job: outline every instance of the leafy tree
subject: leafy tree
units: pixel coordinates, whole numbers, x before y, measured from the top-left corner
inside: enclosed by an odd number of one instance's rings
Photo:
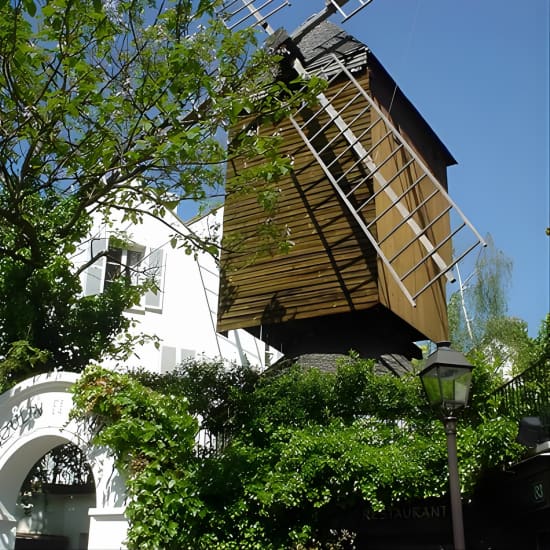
[[[20,493],[31,492],[48,492],[51,486],[62,485],[87,488],[92,492],[94,488],[93,474],[83,451],[73,444],[69,443],[55,447],[38,460],[25,478]]]
[[[537,336],[535,339],[534,344],[533,363],[538,366],[550,365],[550,312],[542,322]]]
[[[427,407],[417,376],[376,375],[373,364],[353,356],[342,362],[333,374],[295,366],[276,375],[258,375],[245,366],[224,370],[222,364],[188,363],[167,378],[148,374],[135,379],[106,371],[87,371],[75,389],[76,415],[97,417],[102,427],[97,440],[112,447],[120,466],[129,476],[129,548],[228,549],[346,548],[355,538],[362,514],[378,512],[400,503],[444,495],[447,490],[447,458],[442,424]],[[472,406],[461,423],[458,440],[463,493],[470,495],[483,472],[516,458],[521,451],[514,441],[517,423],[498,412],[498,403],[488,397],[496,386],[491,366],[479,361],[475,368]],[[201,426],[222,427],[225,445],[200,453],[190,451],[190,430],[174,431],[176,422],[186,422],[185,402],[188,412],[202,419]],[[203,400],[202,394],[215,398]]]
[[[80,297],[79,272],[72,267],[70,257],[89,232],[93,214],[120,211],[124,220],[139,223],[145,215],[162,219],[166,211],[185,201],[207,203],[223,192],[225,163],[234,155],[262,153],[266,162],[246,169],[232,182],[232,193],[246,186],[249,192],[258,180],[273,179],[290,168],[290,161],[277,156],[277,136],[263,136],[244,131],[233,143],[230,152],[222,143],[224,133],[244,110],[270,118],[280,118],[298,97],[282,84],[274,83],[271,68],[278,59],[257,48],[253,31],[228,31],[213,11],[219,3],[211,0],[127,1],[7,0],[0,2],[0,103],[2,114],[0,129],[0,357],[6,359],[1,368],[4,387],[34,372],[59,367],[79,371],[93,359],[118,351],[116,336],[129,328],[121,313],[138,299],[141,288],[132,288],[123,278],[100,296]],[[212,251],[213,243],[200,241],[195,234],[180,235],[173,229],[182,246],[200,246]]]
[[[507,292],[510,284],[513,264],[511,259],[495,247],[492,237],[487,235],[487,246],[476,262],[473,275],[465,285],[450,297],[448,309],[450,336],[454,347],[465,352],[481,352],[485,356],[485,360],[493,364],[495,370],[503,374],[511,374],[521,372],[530,364],[533,344],[527,330],[527,325],[523,320],[507,316]]]

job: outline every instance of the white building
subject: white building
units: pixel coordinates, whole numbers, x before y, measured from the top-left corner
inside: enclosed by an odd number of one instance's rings
[[[72,550],[117,550],[123,548],[126,531],[124,483],[107,451],[91,445],[87,426],[69,419],[72,402],[70,389],[78,374],[55,372],[28,379],[0,396],[0,550],[14,550],[16,537],[42,544],[41,548],[65,548]],[[173,212],[168,212],[164,221],[146,215],[142,224],[123,224],[116,216],[108,223],[97,215],[89,239],[78,248],[74,258],[75,270],[88,265],[81,273],[83,292],[89,294],[101,293],[114,274],[124,270],[129,277],[153,276],[159,291],[148,291],[138,306],[125,313],[137,322],[135,331],[158,337],[158,346],[151,342],[136,346],[124,366],[165,373],[187,358],[223,358],[232,362],[265,368],[267,356],[274,362],[280,354],[246,332],[238,329],[222,336],[215,331],[218,296],[218,271],[215,259],[205,252],[187,253],[185,249],[172,246],[174,232],[212,238],[220,229],[222,214],[220,210],[185,225]],[[95,491],[84,495],[59,495],[46,500],[41,494],[32,496],[31,513],[20,495],[21,486],[34,464],[53,448],[68,443],[77,446],[84,454],[93,474]],[[105,363],[109,367],[119,366],[112,360]]]

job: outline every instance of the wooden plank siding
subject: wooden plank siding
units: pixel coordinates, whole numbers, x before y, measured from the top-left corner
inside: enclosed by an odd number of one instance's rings
[[[396,330],[392,338],[409,342],[426,337],[434,341],[446,340],[448,336],[444,279],[438,282],[418,298],[417,308],[412,307],[389,274],[371,244],[338,196],[327,177],[290,122],[286,120],[276,127],[261,128],[266,132],[280,132],[284,145],[281,152],[294,160],[294,172],[276,183],[279,194],[278,210],[273,217],[274,224],[288,228],[290,239],[295,243],[288,253],[276,252],[262,255],[258,229],[267,217],[254,194],[227,195],[224,214],[224,235],[240,236],[241,248],[222,251],[217,329],[221,332],[238,328],[256,329],[265,326],[311,321],[331,316],[339,321],[346,313],[356,325],[358,312],[376,312],[368,321],[376,324],[376,315],[384,316],[384,332]],[[402,94],[395,94],[394,83],[375,59],[371,67],[353,75],[384,111],[390,111],[392,122],[409,136],[412,146],[442,183],[446,187],[446,167],[451,163],[448,154],[431,130]],[[357,161],[344,138],[337,135],[333,124],[312,138],[329,118],[322,112],[317,118],[317,128],[306,131],[318,151],[331,142],[321,156],[326,165],[334,161],[331,170],[334,175],[350,172],[342,187],[349,188],[364,174],[362,165],[351,168]],[[346,108],[343,117],[367,151],[384,134],[384,124],[378,123],[365,134],[372,121],[370,111],[358,117],[365,105],[363,99]],[[345,80],[335,81],[325,93],[337,110],[348,104],[358,91],[352,86],[345,88]],[[382,192],[360,212],[367,224],[388,207],[388,197]],[[389,257],[410,240],[410,229],[406,225],[384,243],[383,250]],[[414,216],[421,227],[441,211],[442,201],[436,196]],[[382,236],[398,223],[397,214],[393,208],[370,229],[375,235]],[[406,283],[414,289],[420,289],[434,273],[431,260],[425,263],[425,269]],[[436,242],[449,233],[449,219],[445,216],[427,233],[431,241]],[[391,185],[398,196],[416,176],[414,164]],[[416,190],[405,195],[404,202],[411,211],[429,192],[420,184]],[[371,198],[375,188],[369,179],[352,198],[358,205]],[[389,162],[381,171],[387,179],[407,161],[406,155]],[[416,242],[409,247],[406,263],[412,265],[422,258],[423,248]],[[373,152],[375,163],[389,155],[390,138],[386,138]],[[240,158],[228,169],[228,180],[238,173],[245,160]],[[450,259],[451,243],[441,249],[443,258]],[[314,114],[301,112],[302,122]],[[262,159],[245,159],[249,165]],[[382,307],[392,314],[380,313]]]
[[[387,194],[381,192],[376,198],[377,223],[378,235],[381,240],[391,232],[391,237],[381,243],[381,248],[386,258],[392,258],[405,248],[404,252],[398,256],[392,266],[398,273],[404,274],[413,269],[411,274],[402,281],[412,295],[424,288],[439,272],[432,258],[426,258],[427,252],[409,225],[405,223],[396,208],[387,208],[392,204]],[[440,278],[416,298],[416,308],[412,306],[389,272],[387,267],[379,258],[378,263],[378,278],[380,302],[431,340],[437,342],[447,340],[448,334],[445,293],[446,277]],[[422,229],[443,212],[447,205],[439,193],[434,195],[419,209],[415,212],[416,207],[432,194],[433,186],[426,178],[411,189],[411,185],[423,174],[413,162],[389,185],[396,195],[400,196],[405,193],[401,200],[408,212],[413,213],[412,218]],[[434,246],[442,242],[449,235],[450,229],[448,216],[444,215],[426,230],[425,235]],[[382,175],[388,180],[410,160],[409,154],[400,151],[397,158],[393,158],[381,168]],[[390,137],[382,141],[375,151],[383,158],[387,157],[394,146]],[[451,261],[452,250],[450,241],[437,250],[447,264]],[[374,139],[385,135],[385,126],[381,124],[373,130]],[[417,264],[422,264],[418,269],[414,269]]]
[[[252,263],[248,263],[258,242],[254,237],[256,229],[266,216],[254,196],[228,196],[225,205],[224,234],[240,232],[244,240],[249,237],[252,241],[239,252],[222,254],[221,264],[222,268],[218,328],[222,331],[240,327],[244,328],[296,319],[302,319],[369,308],[378,303],[377,269],[375,253],[369,241],[358,229],[355,221],[340,201],[323,171],[289,121],[285,121],[278,127],[265,130],[281,132],[285,145],[281,152],[294,158],[294,170],[291,176],[278,182],[277,187],[281,190],[277,214],[273,217],[275,223],[288,226],[290,237],[295,244],[288,253],[279,253],[258,258]],[[327,164],[339,156],[335,165],[340,173],[347,171],[355,161],[347,142],[341,137],[337,137],[334,127],[329,127],[314,138],[317,150],[322,149],[329,141],[334,140],[323,154],[323,159]],[[357,134],[361,133],[371,124],[368,114],[357,119],[352,126]],[[335,101],[335,106],[344,105],[352,98],[354,92],[351,88],[341,93]],[[361,105],[346,112],[346,121],[350,124],[360,111]],[[372,219],[375,207],[374,203],[363,213],[366,220]],[[318,116],[318,126],[323,126],[328,119],[326,113]],[[303,112],[301,122],[308,119],[314,112]],[[366,185],[361,200],[368,198],[370,190]],[[310,137],[318,131],[318,127],[308,128]]]
[[[371,96],[438,181],[446,190],[447,184],[447,166],[455,162],[442,145],[433,132],[406,98],[396,87],[392,79],[376,59],[371,56],[369,64],[369,79]],[[427,290],[416,298],[416,307],[412,307],[379,258],[378,263],[380,303],[385,306],[432,341],[436,342],[449,340],[446,301],[446,278],[442,277]],[[438,192],[414,214],[413,219],[421,227],[425,227],[443,211],[448,204]],[[417,270],[404,282],[413,294],[420,290],[437,272],[433,260],[429,259],[423,263],[423,269]],[[390,258],[412,239],[413,233],[408,225],[404,224],[381,247],[386,257]],[[404,195],[403,202],[410,213],[431,194],[434,188],[428,179],[424,179],[411,191]],[[407,250],[406,257],[397,261],[397,271],[404,273],[423,259],[427,252],[417,239]],[[400,195],[422,174],[414,162],[396,178],[391,186],[396,195]],[[450,233],[450,220],[447,213],[427,230],[426,235],[434,245],[442,242]],[[402,220],[396,209],[392,208],[377,221],[378,236],[380,240]],[[407,152],[401,151],[399,157],[387,163],[380,171],[387,180],[400,169],[411,158]],[[393,145],[392,137],[384,140],[373,154],[382,159],[388,156]],[[376,197],[376,211],[378,216],[391,204],[386,194],[382,193]],[[453,244],[449,241],[437,251],[447,264],[451,261]],[[375,143],[386,133],[387,127],[382,123],[372,128],[372,139]]]

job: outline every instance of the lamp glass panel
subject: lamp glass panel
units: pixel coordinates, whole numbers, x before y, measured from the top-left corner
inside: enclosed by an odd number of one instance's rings
[[[433,371],[427,373],[421,378],[424,388],[426,394],[431,405],[435,405],[440,404],[442,400],[439,380],[438,379],[436,369],[431,370]]]
[[[471,378],[471,369],[466,369],[447,365],[438,367],[442,391],[442,405],[459,407],[467,404]]]
[[[468,401],[470,387],[471,385],[471,371],[463,371],[461,375],[455,379],[454,401],[462,405],[466,405]]]
[[[442,405],[447,408],[456,408],[465,405],[468,400],[471,378],[471,369],[466,369],[454,366],[444,365],[436,365],[432,368],[422,374],[422,381],[429,401],[431,405]]]

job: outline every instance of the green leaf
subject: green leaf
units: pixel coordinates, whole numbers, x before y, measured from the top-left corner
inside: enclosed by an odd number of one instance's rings
[[[23,0],[23,4],[25,9],[29,14],[30,16],[34,16],[36,13],[36,5],[34,1],[32,0]]]

